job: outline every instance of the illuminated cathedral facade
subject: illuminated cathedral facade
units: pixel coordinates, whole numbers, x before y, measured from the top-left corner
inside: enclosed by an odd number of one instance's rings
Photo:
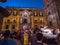
[[[40,28],[41,24],[42,25],[46,26],[47,25],[46,20],[46,15],[44,11],[44,9],[40,9],[32,8],[6,8],[10,14],[10,16],[8,17],[4,17],[3,20],[2,26],[2,30],[9,29],[11,31],[13,29],[17,30],[16,31],[23,28],[24,25],[27,24],[29,28],[34,28],[35,24],[36,25]]]

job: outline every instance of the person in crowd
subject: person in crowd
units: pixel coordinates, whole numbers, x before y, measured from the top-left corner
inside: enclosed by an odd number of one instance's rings
[[[13,37],[15,30],[16,29],[12,29],[10,33],[10,38],[14,38]]]
[[[36,26],[35,24],[33,33],[36,34],[36,33],[39,29],[37,25]]]
[[[44,26],[42,24],[40,27],[41,32],[42,31],[44,30]]]
[[[60,29],[58,28],[57,27],[56,32],[59,36],[60,32]]]
[[[24,31],[25,30],[21,29],[21,39],[20,40],[22,45],[23,45],[24,37]]]
[[[25,31],[28,27],[29,26],[25,23],[23,26],[23,30]]]
[[[60,29],[58,28],[56,30],[57,36],[57,40],[60,44]]]
[[[56,35],[57,33],[56,34],[56,29],[54,27],[53,32],[53,34]]]
[[[3,32],[4,39],[9,38],[10,33],[9,29],[6,29],[4,33]]]
[[[29,43],[29,38],[28,31],[27,29],[24,33],[24,45],[28,45]]]
[[[17,36],[20,41],[21,38],[21,30],[18,30],[17,32]]]
[[[4,34],[0,33],[0,39],[3,39],[3,35]]]
[[[36,36],[37,40],[31,44],[34,45],[48,45],[42,42],[43,38],[43,34],[41,32],[40,30],[40,32],[36,34]]]
[[[15,30],[12,35],[14,36],[12,37],[16,39],[17,37],[17,32]]]
[[[41,24],[40,29],[45,27],[42,25]]]
[[[29,44],[31,44],[31,43],[33,39],[32,40],[33,36],[33,30],[31,28],[28,30],[29,38]]]

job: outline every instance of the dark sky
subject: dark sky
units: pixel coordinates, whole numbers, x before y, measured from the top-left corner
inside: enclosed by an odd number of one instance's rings
[[[12,7],[20,7],[25,8],[23,7],[28,8],[43,8],[44,6],[43,0],[7,0],[7,2],[3,3],[0,2],[0,6],[5,7],[7,6]]]

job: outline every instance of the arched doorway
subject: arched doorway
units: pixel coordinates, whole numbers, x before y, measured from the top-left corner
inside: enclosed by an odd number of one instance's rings
[[[22,22],[23,24],[28,23],[28,20],[27,19],[23,19]]]

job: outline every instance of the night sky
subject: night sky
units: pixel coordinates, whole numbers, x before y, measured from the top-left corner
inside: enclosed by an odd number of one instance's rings
[[[44,6],[43,0],[7,0],[7,2],[3,3],[0,2],[0,6],[4,7],[5,9],[6,6],[11,7],[16,7],[29,8],[43,8]]]

